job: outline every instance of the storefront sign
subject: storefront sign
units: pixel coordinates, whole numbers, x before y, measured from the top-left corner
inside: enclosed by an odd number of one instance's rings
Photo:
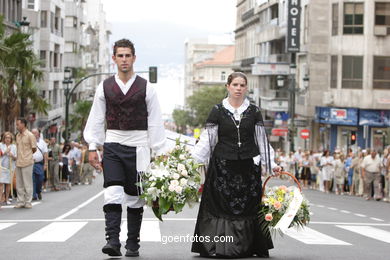
[[[255,75],[288,75],[289,73],[289,64],[285,63],[287,64],[265,63],[261,63],[259,64],[253,64],[252,67],[252,74]]]
[[[300,15],[301,9],[300,0],[289,0],[288,3],[288,18],[287,37],[286,36],[287,45],[286,43],[287,52],[299,52],[300,48]]]
[[[390,126],[390,110],[360,110],[359,113],[359,125],[378,126],[382,127],[386,127]]]
[[[344,125],[348,125],[355,126],[358,124],[358,109],[354,108],[341,108],[321,107],[316,107],[316,122],[328,124]]]

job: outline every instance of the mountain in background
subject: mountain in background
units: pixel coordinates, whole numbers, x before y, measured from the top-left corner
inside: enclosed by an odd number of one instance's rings
[[[127,23],[112,23],[112,34],[110,38],[112,44],[117,40],[123,38],[129,38],[135,45],[137,60],[135,65],[136,69],[141,70],[147,69],[150,66],[166,64],[172,64],[176,65],[180,64],[184,64],[184,44],[186,39],[191,38],[206,38],[210,35],[221,34],[220,32],[202,30],[186,26],[180,25],[180,20],[176,23],[164,22],[159,23],[151,22]],[[232,32],[226,32],[227,35]]]

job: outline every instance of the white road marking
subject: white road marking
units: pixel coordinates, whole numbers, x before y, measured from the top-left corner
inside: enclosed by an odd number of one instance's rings
[[[287,233],[286,233],[288,236],[306,244],[328,245],[351,245],[351,244],[324,234],[310,228],[306,227],[302,230],[297,230],[296,228],[292,228],[288,229]]]
[[[322,208],[326,207],[323,205],[317,205],[317,207]]]
[[[12,226],[18,223],[0,223],[0,230],[2,230]]]
[[[89,222],[54,222],[27,236],[17,241],[18,242],[64,242],[85,226]]]
[[[339,210],[337,208],[329,207],[328,208],[329,210],[333,210],[334,211]]]
[[[312,221],[311,220],[310,225],[357,225],[380,226],[390,226],[390,223],[385,223],[353,222],[330,222],[316,221]],[[0,223],[33,223],[48,222],[52,222],[55,220],[53,219],[34,219],[12,220],[9,219],[5,220],[0,220]],[[82,221],[91,222],[103,222],[106,220],[103,218],[92,218],[88,219],[64,219],[56,221],[54,222],[84,222]],[[194,222],[197,220],[194,218],[166,218],[168,219],[164,219],[164,221],[187,221]],[[155,218],[143,218],[143,221],[157,221],[157,219]],[[123,218],[122,221],[126,221],[126,218]]]
[[[153,220],[154,221],[147,220],[149,221],[143,221],[141,227],[140,236],[140,240],[144,242],[161,242],[161,234],[160,230],[159,221]],[[120,241],[126,241],[127,237],[127,221],[123,221],[121,228],[120,237]]]
[[[348,214],[352,212],[345,210],[341,210],[340,212]]]
[[[6,206],[1,206],[1,209],[12,208],[14,208],[15,205],[4,205]],[[33,202],[31,203],[33,207],[34,206],[43,203],[41,202]],[[24,208],[20,209],[23,210],[23,209]]]
[[[367,216],[363,214],[356,213],[353,215],[360,217],[367,217]]]
[[[378,218],[370,217],[371,220],[384,222],[384,220]]]
[[[390,232],[372,227],[370,226],[347,226],[337,225],[337,227],[351,231],[367,237],[375,239],[383,242],[390,243]]]
[[[76,212],[80,209],[87,205],[100,196],[104,193],[104,190],[103,190],[91,198],[81,204],[64,214],[56,218],[55,220],[61,220],[69,216],[70,215],[74,214]]]

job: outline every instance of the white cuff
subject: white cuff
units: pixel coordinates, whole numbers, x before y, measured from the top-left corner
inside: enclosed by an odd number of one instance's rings
[[[89,150],[96,150],[97,148],[97,147],[96,143],[90,143],[89,146]]]

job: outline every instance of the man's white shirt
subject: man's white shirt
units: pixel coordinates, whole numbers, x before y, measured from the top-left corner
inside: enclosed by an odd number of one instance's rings
[[[37,149],[35,153],[33,155],[34,162],[42,162],[44,159],[44,154],[47,153],[48,153],[48,148],[46,142],[41,138],[40,137],[38,141],[37,139]]]
[[[137,147],[137,170],[145,170],[150,161],[150,148],[155,151],[157,155],[163,154],[166,150],[166,142],[165,131],[160,107],[155,89],[148,83],[146,87],[146,96],[145,101],[147,106],[148,118],[148,130],[112,130],[108,129],[105,133],[106,100],[104,95],[103,80],[97,87],[92,107],[84,132],[84,137],[89,146],[89,150],[96,150],[96,146],[100,146],[106,143],[119,143],[119,144],[133,147]],[[125,84],[120,80],[117,73],[115,76],[115,81],[125,96],[136,79],[136,74]]]

